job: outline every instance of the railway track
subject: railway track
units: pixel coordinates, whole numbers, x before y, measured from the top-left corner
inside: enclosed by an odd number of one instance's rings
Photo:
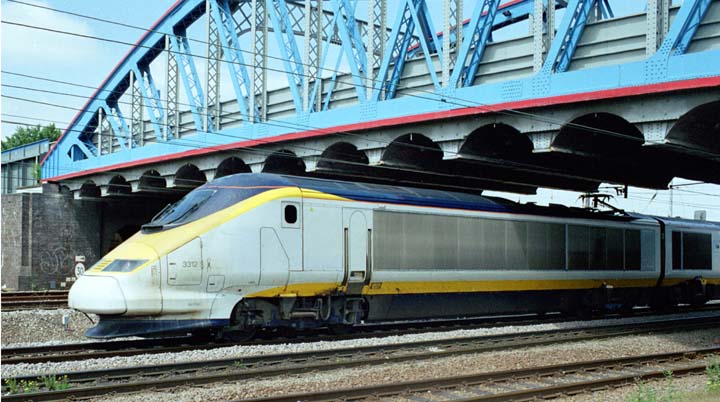
[[[8,311],[43,308],[56,308],[67,307],[68,299],[68,291],[34,291],[32,292],[4,292],[0,293],[0,309],[3,311]]]
[[[191,350],[207,350],[236,345],[236,343],[221,342],[195,338],[161,338],[135,340],[88,342],[43,346],[2,348],[2,364],[30,364],[137,355],[143,354],[176,353]],[[344,340],[363,338],[394,336],[433,332],[445,332],[462,329],[467,330],[486,328],[501,325],[528,325],[558,323],[567,321],[567,317],[560,314],[541,317],[535,315],[494,317],[460,321],[456,320],[411,324],[391,324],[369,325],[358,327],[356,332],[343,335],[335,335],[320,331],[312,331],[291,337],[281,336],[271,333],[251,341],[243,342],[242,345],[260,345]],[[707,305],[705,311],[720,311],[720,305]],[[631,317],[645,316],[651,312],[648,310],[641,310]]]
[[[707,359],[720,356],[720,347],[674,353],[656,354],[537,367],[524,369],[444,378],[367,387],[301,394],[281,395],[265,398],[249,399],[245,402],[281,402],[347,400],[359,401],[368,400],[377,401],[391,398],[396,401],[417,401],[418,399],[429,402],[436,401],[527,401],[575,394],[631,384],[638,380],[645,380],[664,377],[669,370],[676,376],[705,372]]]
[[[601,327],[578,330],[557,330],[515,334],[447,339],[396,344],[283,354],[250,356],[239,358],[183,363],[66,373],[56,373],[54,379],[66,376],[69,389],[49,391],[41,389],[36,392],[9,395],[7,382],[19,383],[33,381],[39,385],[43,382],[36,376],[29,376],[3,379],[3,399],[8,401],[32,399],[36,401],[99,396],[112,392],[117,393],[137,392],[142,390],[243,380],[262,377],[286,376],[290,374],[342,369],[346,368],[438,358],[456,355],[522,348],[527,347],[650,333],[682,331],[720,327],[720,317],[670,320],[652,323]]]

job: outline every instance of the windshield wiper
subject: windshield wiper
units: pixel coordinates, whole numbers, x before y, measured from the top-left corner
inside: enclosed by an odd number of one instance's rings
[[[153,222],[159,219],[163,216],[172,211],[165,212],[172,206],[176,204],[177,204],[177,202],[175,203],[169,203],[160,211],[154,216],[153,217],[150,222]]]
[[[195,204],[184,212],[174,219],[170,221],[165,223],[166,225],[171,224],[180,220],[191,213],[197,210],[202,203],[199,203]]]
[[[167,225],[169,225],[180,220],[189,214],[197,210],[200,204],[196,204],[171,221],[162,223],[157,223],[153,224],[154,219],[149,223],[141,226],[141,228],[145,233],[157,231],[161,230]]]

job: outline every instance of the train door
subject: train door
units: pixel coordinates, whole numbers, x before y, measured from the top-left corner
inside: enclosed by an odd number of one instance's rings
[[[168,254],[165,260],[167,273],[166,278],[167,287],[163,286],[163,295],[162,310],[166,313],[171,313],[177,311],[185,311],[189,308],[199,311],[203,309],[202,303],[204,299],[200,296],[206,292],[203,283],[204,272],[202,239],[196,238]]]
[[[260,229],[260,277],[259,282],[260,286],[285,287],[287,283],[290,267],[290,260],[286,251],[275,230],[269,227],[264,227]]]
[[[167,284],[171,286],[188,286],[199,285],[202,283],[203,273],[202,242],[200,238],[196,238],[190,242],[167,254]]]
[[[343,215],[344,251],[344,276],[343,285],[347,286],[347,294],[360,294],[364,285],[369,282],[371,273],[371,229],[366,211],[357,209],[343,208]]]

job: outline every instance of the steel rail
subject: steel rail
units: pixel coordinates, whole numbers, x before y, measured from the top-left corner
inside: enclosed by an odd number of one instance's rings
[[[309,331],[291,336],[279,336],[273,333],[263,334],[257,339],[240,343],[222,342],[213,342],[206,339],[196,339],[185,337],[114,341],[85,342],[53,345],[26,347],[11,347],[2,349],[2,364],[15,364],[26,363],[30,364],[135,355],[180,352],[188,350],[210,349],[235,345],[258,345],[346,340],[433,332],[438,333],[462,329],[466,330],[486,328],[502,325],[530,325],[566,322],[568,317],[561,315],[540,316],[526,315],[486,317],[470,319],[438,320],[427,322],[413,322],[370,324],[354,327],[355,331],[347,334],[330,334],[314,331]],[[708,311],[720,311],[720,306],[716,306]],[[644,311],[635,315],[645,314]]]
[[[0,308],[4,311],[9,311],[34,308],[43,307],[51,307],[55,308],[64,306],[67,307],[68,297],[68,291],[31,291],[27,292],[4,292],[0,293]]]
[[[492,317],[458,320],[440,320],[428,322],[413,322],[364,325],[355,328],[357,332],[341,335],[332,335],[316,331],[312,331],[293,336],[279,336],[271,333],[254,340],[240,343],[234,343],[184,337],[115,341],[83,342],[79,343],[26,347],[11,347],[2,349],[2,364],[17,364],[24,363],[31,364],[138,355],[180,352],[190,350],[207,350],[235,345],[258,345],[347,340],[433,332],[438,333],[462,329],[467,330],[486,328],[502,325],[529,325],[559,323],[567,321],[567,316],[554,314],[547,316],[527,315]],[[649,310],[640,310],[628,315],[619,315],[609,318],[641,317],[651,314],[663,316]],[[720,311],[720,305],[708,305],[699,310],[695,307],[692,311]],[[685,310],[671,311],[670,314],[677,313]]]
[[[636,381],[665,377],[669,370],[676,376],[704,372],[707,365],[705,358],[720,356],[720,346],[673,353],[655,354],[554,365],[426,380],[301,394],[279,395],[265,398],[245,399],[246,402],[285,402],[308,401],[345,400],[361,401],[366,399],[375,400],[394,397],[404,397],[411,399],[413,395],[422,397],[423,401],[517,401],[529,401],[538,398],[557,397],[630,384]]]
[[[713,325],[720,326],[720,316],[663,321],[649,323],[590,328],[582,330],[561,330],[423,341],[389,345],[358,347],[284,354],[260,355],[218,360],[115,369],[54,374],[58,376],[66,376],[71,388],[67,390],[4,395],[5,400],[49,400],[103,395],[112,392],[118,393],[135,392],[151,388],[158,389],[193,384],[201,384],[303,373],[313,370],[327,370],[446,357],[456,355],[548,345],[564,342],[580,341],[646,333],[672,332],[708,328]],[[39,376],[14,377],[15,381],[38,381]],[[430,346],[434,352],[428,352]]]

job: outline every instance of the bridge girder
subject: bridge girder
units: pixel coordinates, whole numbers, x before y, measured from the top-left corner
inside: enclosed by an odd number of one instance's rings
[[[181,0],[153,26],[119,64],[84,107],[43,162],[44,180],[66,182],[84,196],[182,192],[215,177],[242,171],[268,171],[391,182],[478,192],[486,188],[531,193],[539,186],[591,191],[602,181],[662,189],[675,176],[718,182],[710,171],[720,164],[717,136],[720,76],[720,32],[720,1],[686,0],[680,7],[670,8],[668,0],[648,0],[646,14],[614,18],[608,0],[523,0],[504,3],[494,0],[476,2],[472,19],[461,23],[462,0],[445,0],[442,32],[436,32],[426,0],[401,0],[402,11],[392,27],[385,26],[387,0],[370,0],[366,8],[369,23],[356,16],[360,12],[357,0],[307,1],[247,0]],[[530,18],[531,35],[510,41],[492,42],[492,31]],[[269,75],[288,76],[289,87],[268,90]],[[188,36],[188,29],[203,20],[208,34],[200,40]],[[565,14],[555,33],[554,10],[566,7]],[[167,75],[161,84],[152,75],[158,62]],[[267,40],[275,37],[279,54],[272,54]],[[665,166],[668,157],[683,162],[683,166]],[[425,138],[420,146],[406,136]],[[225,93],[221,75],[230,76]],[[508,128],[487,131],[487,124]],[[344,59],[350,71],[338,71]],[[197,53],[197,41],[207,50]],[[511,141],[504,149],[497,140]]]

